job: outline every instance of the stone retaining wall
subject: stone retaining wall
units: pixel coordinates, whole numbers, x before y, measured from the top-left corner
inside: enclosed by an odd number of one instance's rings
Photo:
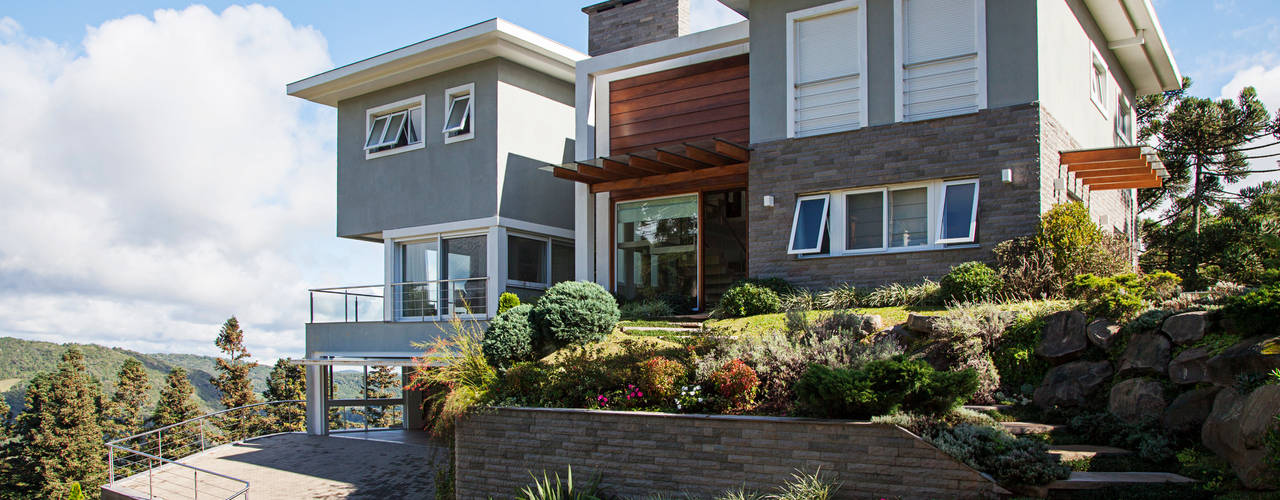
[[[708,497],[739,486],[764,492],[784,483],[798,469],[833,474],[843,485],[837,498],[989,498],[1001,491],[995,483],[898,426],[860,422],[770,417],[692,415],[563,409],[504,408],[483,410],[459,420],[456,431],[456,490],[459,499],[510,497],[531,482],[530,473],[564,474],[571,465],[577,482],[599,473],[610,493],[632,498],[657,493]]]

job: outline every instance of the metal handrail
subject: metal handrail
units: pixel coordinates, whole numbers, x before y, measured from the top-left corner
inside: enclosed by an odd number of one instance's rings
[[[193,498],[199,498],[199,473],[205,473],[242,484],[241,488],[225,499],[248,498],[249,481],[244,480],[177,461],[195,454],[195,452],[173,459],[163,457],[165,431],[198,424],[200,448],[200,452],[206,451],[209,443],[205,431],[205,422],[217,417],[234,412],[239,412],[274,405],[305,403],[305,400],[281,400],[260,403],[216,411],[137,434],[105,442],[109,456],[109,484],[116,483],[116,451],[139,457],[147,460],[148,495],[154,499],[154,473],[157,462],[191,470]],[[157,454],[153,454],[126,446],[122,443],[148,438],[153,436],[156,438]],[[239,442],[269,434],[242,437],[230,442]]]
[[[356,322],[360,322],[360,297],[367,298],[366,303],[385,298],[380,294],[356,292],[351,290],[380,289],[384,286],[382,284],[371,285],[319,288],[309,289],[310,322],[315,324],[315,309],[316,293],[342,296],[343,304],[343,322]],[[354,307],[350,306],[354,301]],[[375,320],[381,320],[380,316]]]

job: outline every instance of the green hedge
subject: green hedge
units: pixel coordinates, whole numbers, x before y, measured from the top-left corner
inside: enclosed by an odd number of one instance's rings
[[[946,301],[980,301],[992,299],[1000,292],[1003,286],[1003,281],[998,274],[984,263],[972,261],[953,266],[950,270],[940,281],[939,295]]]
[[[781,308],[781,301],[778,294],[771,289],[748,282],[742,282],[730,288],[720,300],[719,307],[723,314],[730,317],[741,317],[777,313]]]
[[[807,414],[820,417],[862,419],[899,412],[933,415],[943,415],[968,400],[978,389],[977,373],[971,369],[957,372],[937,372],[925,361],[896,356],[890,359],[870,362],[859,370],[833,368],[812,363],[796,384],[797,405]]]

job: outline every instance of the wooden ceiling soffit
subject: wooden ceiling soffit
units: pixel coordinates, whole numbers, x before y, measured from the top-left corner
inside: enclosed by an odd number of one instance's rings
[[[732,181],[734,176],[741,175],[744,183],[751,152],[748,147],[729,141],[717,138],[666,145],[652,149],[549,166],[554,176],[591,185],[593,192],[598,192],[675,184],[683,182],[701,182],[714,178],[723,178]]]
[[[1154,150],[1146,146],[1124,146],[1120,147],[1092,149],[1060,152],[1060,163],[1066,166],[1068,171],[1093,191],[1136,188],[1135,189],[1160,187],[1168,174]]]

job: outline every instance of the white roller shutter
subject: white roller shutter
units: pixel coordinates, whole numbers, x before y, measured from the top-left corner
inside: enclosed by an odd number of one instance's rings
[[[902,116],[905,121],[921,120],[974,112],[981,107],[982,80],[980,58],[984,10],[982,0],[901,0],[900,33],[902,46],[899,56],[902,62]]]
[[[861,27],[857,7],[795,20],[793,28],[793,102],[794,136],[807,136],[856,128],[863,124],[862,109],[862,64]]]

